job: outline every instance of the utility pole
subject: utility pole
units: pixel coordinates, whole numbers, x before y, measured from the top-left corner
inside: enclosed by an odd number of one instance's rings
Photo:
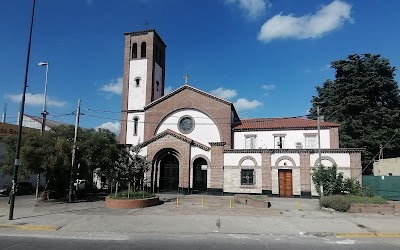
[[[75,160],[75,157],[77,145],[76,145],[78,129],[79,124],[80,112],[80,105],[81,101],[79,98],[76,113],[75,131],[74,138],[72,152],[72,161],[70,173],[70,177],[69,196],[69,202],[72,202],[73,198],[74,179]]]
[[[317,122],[318,138],[318,150],[319,158],[318,163],[319,161],[319,166],[321,166],[321,145],[320,140],[321,142],[320,137],[320,109],[318,104],[317,109]]]
[[[36,0],[33,0],[32,15],[31,17],[30,30],[28,45],[27,55],[24,80],[22,97],[19,115],[18,134],[15,159],[14,164],[14,173],[11,190],[10,201],[9,220],[13,220],[14,209],[15,201],[15,197],[17,185],[18,170],[20,163],[20,150],[21,144],[22,128],[23,118],[25,103],[27,83],[29,69],[30,53],[31,47],[32,35],[34,20],[35,6]]]

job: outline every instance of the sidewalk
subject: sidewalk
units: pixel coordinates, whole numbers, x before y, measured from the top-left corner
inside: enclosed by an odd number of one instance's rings
[[[14,220],[8,220],[9,205],[0,199],[0,234],[13,234],[20,235],[24,232],[33,232],[39,235],[46,235],[80,237],[87,236],[96,237],[154,233],[163,234],[242,234],[275,235],[331,236],[352,237],[400,237],[400,215],[361,214],[355,213],[340,213],[320,210],[316,199],[304,199],[270,198],[272,208],[260,208],[234,203],[229,208],[229,196],[204,196],[204,206],[200,205],[202,196],[198,195],[182,196],[165,195],[160,198],[173,200],[162,205],[141,209],[112,209],[104,207],[104,201],[74,203],[50,202],[37,202],[32,198],[23,198],[17,197],[14,213]],[[176,205],[175,197],[179,197],[179,205]]]

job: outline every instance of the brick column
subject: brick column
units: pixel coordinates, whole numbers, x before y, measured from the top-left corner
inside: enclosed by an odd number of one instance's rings
[[[271,153],[269,152],[264,152],[260,155],[262,155],[262,193],[267,195],[270,196],[272,195],[272,177],[271,172],[272,168],[271,163]]]
[[[310,157],[310,153],[308,152],[300,152],[300,176],[301,192],[301,196],[304,197],[311,197],[311,170]]]
[[[223,195],[224,173],[224,148],[225,142],[210,142],[211,150],[210,177],[210,187],[208,190],[208,194],[219,195]]]
[[[362,179],[362,170],[361,153],[359,152],[351,152],[350,155],[350,164],[351,178],[357,180],[361,183]]]
[[[339,147],[339,131],[338,127],[333,127],[335,128],[331,128],[329,129],[330,141],[330,149],[338,149]]]

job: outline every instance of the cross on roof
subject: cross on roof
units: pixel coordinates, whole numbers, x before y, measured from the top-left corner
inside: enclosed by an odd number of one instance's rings
[[[188,80],[190,77],[191,76],[187,74],[182,78],[185,78],[185,84],[188,84]]]

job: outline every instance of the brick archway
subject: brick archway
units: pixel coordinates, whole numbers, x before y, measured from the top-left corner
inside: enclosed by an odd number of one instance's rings
[[[160,150],[154,155],[152,163],[151,183],[152,183],[153,192],[168,191],[174,192],[178,192],[179,188],[181,185],[181,181],[179,168],[182,162],[181,158],[181,154],[176,150],[172,148],[165,148]]]

